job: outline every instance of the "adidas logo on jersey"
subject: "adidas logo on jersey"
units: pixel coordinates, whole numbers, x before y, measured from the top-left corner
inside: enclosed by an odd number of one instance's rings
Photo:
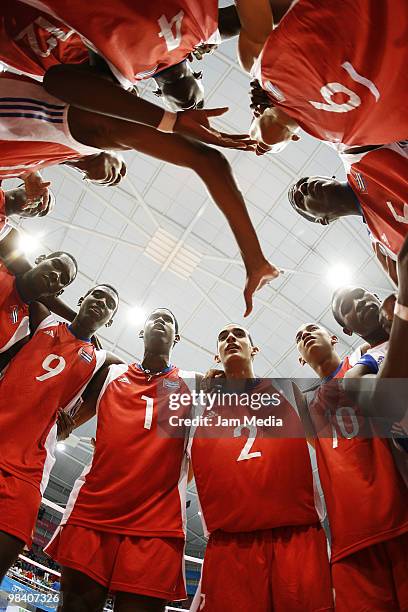
[[[18,314],[19,310],[17,305],[10,307],[10,314],[9,316],[12,323],[15,324],[18,322]]]
[[[125,376],[123,376],[118,378],[118,381],[121,382],[125,383],[130,384],[130,380]]]
[[[44,331],[44,333],[52,337],[56,336],[55,335],[54,331],[52,330],[48,330]]]
[[[85,360],[87,363],[91,363],[91,362],[93,358],[93,351],[91,352],[90,353],[88,348],[88,351],[86,348],[82,347],[78,352],[79,355],[81,359]]]

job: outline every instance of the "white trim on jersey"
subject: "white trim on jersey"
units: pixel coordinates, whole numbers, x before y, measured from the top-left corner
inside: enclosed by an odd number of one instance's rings
[[[99,406],[103,396],[109,384],[120,376],[122,376],[129,369],[129,365],[125,363],[120,364],[114,364],[109,366],[107,375],[98,397],[96,403],[96,414],[98,414]]]
[[[0,232],[0,241],[4,239],[10,232],[13,229],[11,225],[8,222],[6,217],[4,225],[1,229]]]
[[[55,451],[57,440],[57,423],[54,423],[48,434],[45,442],[44,447],[46,451],[46,459],[44,463],[43,472],[40,487],[41,497],[43,495],[48,484],[50,473],[55,463],[56,459],[55,455]]]
[[[47,327],[57,327],[59,324],[58,320],[55,317],[51,312],[47,317],[44,318],[35,331],[34,334],[35,335]]]
[[[22,319],[18,327],[15,331],[13,335],[6,344],[0,347],[0,353],[7,351],[11,347],[22,339],[29,335],[30,331],[29,318],[30,317],[26,316],[22,318]]]
[[[83,393],[85,389],[98,370],[102,367],[106,359],[106,350],[102,349],[103,350],[95,350],[94,355],[95,353],[95,367],[91,375],[78,392],[71,400],[68,404],[63,407],[64,412],[68,412],[72,408],[73,408]]]

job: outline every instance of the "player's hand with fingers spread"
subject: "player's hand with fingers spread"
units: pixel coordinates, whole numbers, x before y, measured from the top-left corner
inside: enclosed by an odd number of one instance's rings
[[[75,426],[75,422],[73,418],[67,413],[62,410],[59,410],[57,420],[57,437],[58,441],[62,441],[69,437],[70,434],[73,430]]]
[[[34,205],[40,205],[40,211],[44,210],[48,205],[49,201],[49,192],[48,188],[51,183],[44,180],[39,172],[30,172],[23,176],[27,201],[27,206],[24,208],[30,208]]]
[[[178,112],[176,121],[174,125],[173,131],[180,134],[208,144],[216,145],[221,147],[248,150],[255,150],[256,143],[250,139],[248,134],[229,134],[221,132],[211,127],[209,120],[212,117],[216,117],[222,115],[228,111],[228,108],[216,108],[214,109],[190,110]]]
[[[246,265],[247,275],[244,296],[246,307],[244,317],[248,316],[252,311],[253,307],[253,294],[279,276],[280,272],[278,268],[271,264],[267,260],[263,260],[260,264],[255,264],[250,266]]]

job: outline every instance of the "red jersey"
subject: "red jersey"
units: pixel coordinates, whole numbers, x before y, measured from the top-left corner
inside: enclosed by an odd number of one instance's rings
[[[188,457],[186,453],[186,434],[172,437],[162,434],[160,429],[161,419],[168,419],[168,413],[164,411],[169,394],[174,392],[181,393],[187,388],[183,378],[194,374],[183,372],[172,365],[159,375],[148,376],[138,364],[121,364],[111,366],[97,403],[97,421],[96,444],[93,459],[76,482],[71,493],[62,522],[88,527],[98,530],[133,535],[169,537],[184,537]]]
[[[4,191],[0,188],[0,241],[9,233],[12,228],[8,223],[8,219],[6,213],[6,195]]]
[[[0,353],[7,351],[10,347],[29,334],[29,307],[22,299],[19,294],[16,287],[16,279],[14,275],[10,273],[4,265],[0,263],[0,285],[1,289],[0,296]]]
[[[393,143],[365,153],[350,153],[341,155],[347,174],[348,181],[359,201],[364,217],[373,240],[382,242],[393,255],[397,256],[408,231],[408,150],[404,143]]]
[[[29,76],[42,77],[50,67],[60,64],[76,64],[88,61],[88,52],[79,35],[67,26],[53,17],[14,0],[9,0],[1,4],[0,13],[0,60],[9,66]]]
[[[406,23],[408,18],[408,3],[404,0],[324,0],[298,0],[270,35],[264,46],[256,71],[263,88],[267,91],[274,105],[282,107],[306,132],[322,140],[350,145],[380,145],[406,139],[408,135],[408,83],[406,77],[408,54]]]
[[[229,532],[246,532],[283,526],[308,525],[320,522],[315,507],[315,492],[310,458],[300,419],[294,408],[295,402],[291,385],[289,380],[279,405],[268,410],[278,418],[282,416],[283,426],[290,436],[302,436],[297,438],[271,437],[271,427],[260,427],[255,424],[225,425],[222,429],[222,438],[206,437],[206,425],[197,427],[191,447],[192,465],[205,528],[210,532],[220,529]],[[268,380],[254,388],[253,393],[277,393]],[[224,411],[223,406],[217,414],[222,415]],[[279,381],[279,390],[285,381]],[[207,425],[212,428],[215,424]]]
[[[400,535],[408,530],[408,491],[396,467],[387,440],[376,437],[365,438],[359,437],[361,423],[356,409],[350,405],[350,401],[344,398],[338,386],[330,383],[330,379],[341,378],[354,366],[357,360],[346,359],[332,376],[324,380],[309,404],[309,409],[314,419],[322,418],[327,422],[327,409],[332,414],[331,435],[316,437],[315,441],[316,455],[321,485],[326,503],[332,539],[332,562],[335,562],[361,549]]]
[[[66,324],[57,322],[51,314],[40,324],[30,342],[26,344],[8,366],[0,383],[0,467],[18,477],[40,487],[41,493],[45,490],[51,469],[55,461],[53,453],[56,441],[56,418],[59,409],[69,410],[75,403],[96,371],[100,368],[105,359],[106,351],[97,351],[89,341],[79,339],[73,335]]]
[[[160,0],[156,2],[135,2],[131,0],[117,0],[113,3],[108,1],[88,2],[81,0],[22,0],[60,19],[79,33],[86,44],[104,58],[119,81],[123,86],[128,87],[139,80],[150,77],[163,70],[184,60],[198,44],[206,42],[220,42],[217,28],[218,20],[218,0]]]
[[[69,106],[46,92],[41,84],[26,77],[2,73],[0,77],[0,179],[15,177],[41,168],[84,156],[100,153],[100,150],[79,143],[71,136],[67,118]]]

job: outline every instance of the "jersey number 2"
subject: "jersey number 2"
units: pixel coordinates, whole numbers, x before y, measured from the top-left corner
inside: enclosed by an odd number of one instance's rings
[[[263,454],[259,451],[249,452],[251,449],[255,441],[257,433],[257,428],[253,425],[242,425],[234,428],[234,437],[240,437],[244,429],[249,429],[249,435],[247,441],[242,449],[237,461],[247,460],[259,457]]]

